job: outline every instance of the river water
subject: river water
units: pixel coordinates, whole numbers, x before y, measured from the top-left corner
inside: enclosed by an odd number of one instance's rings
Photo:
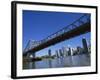
[[[81,55],[70,56],[58,58],[52,59],[46,59],[39,61],[31,62],[27,62],[23,64],[23,69],[35,69],[48,68],[54,68],[67,67],[75,67],[86,66],[90,66],[91,65],[90,62],[91,64],[90,54],[79,54]]]

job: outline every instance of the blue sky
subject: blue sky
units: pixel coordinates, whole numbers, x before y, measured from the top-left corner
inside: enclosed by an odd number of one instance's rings
[[[33,40],[38,40],[38,41],[43,39],[59,30],[65,27],[70,24],[77,19],[81,17],[84,13],[76,13],[60,12],[53,12],[41,11],[37,11],[23,10],[23,49],[24,49],[27,43],[30,39]],[[38,57],[39,56],[48,54],[47,53],[48,49],[52,49],[53,54],[55,50],[61,48],[62,46],[66,46],[71,45],[69,46],[74,47],[81,46],[82,48],[82,43],[81,39],[84,37],[88,40],[86,41],[90,41],[90,35],[91,37],[90,33],[85,33],[87,34],[84,34],[80,36],[67,40],[55,45],[42,50],[37,52]]]

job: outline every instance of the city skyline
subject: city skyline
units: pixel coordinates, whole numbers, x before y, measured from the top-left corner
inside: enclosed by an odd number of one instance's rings
[[[87,40],[84,36],[79,42],[81,42],[81,45],[75,45],[74,47],[69,44],[67,44],[67,43],[69,43],[71,40],[63,41],[63,42],[57,44],[46,48],[36,52],[36,55],[37,57],[45,56],[45,55],[48,55],[48,50],[51,50],[51,55],[55,55],[55,52],[58,50],[58,53],[60,49],[62,49],[64,46],[65,48],[77,49],[77,47],[79,47],[84,49],[84,46],[82,41],[84,37],[86,39],[87,45],[89,47],[91,44],[90,41]],[[74,43],[71,43],[71,44],[74,44]],[[42,55],[40,54],[43,53]],[[64,45],[62,45],[63,43]],[[73,40],[73,39],[72,40]],[[66,43],[66,44],[65,44]]]
[[[23,49],[24,49],[28,41],[28,40],[32,39],[30,40],[37,40],[37,41],[45,38],[51,34],[66,26],[70,24],[77,19],[81,17],[84,13],[76,13],[60,12],[55,12],[39,11],[30,11],[24,10],[23,13]],[[47,49],[52,48],[53,50],[59,48],[61,46],[69,45],[73,47],[78,46],[82,46],[81,39],[84,37],[90,42],[91,33],[89,32],[90,33],[83,34],[81,35],[68,40],[62,41],[64,42],[59,43],[54,46],[51,46],[47,48],[40,51],[38,51],[36,55],[38,55],[39,53],[40,56],[44,54],[40,54],[43,53],[45,54]]]

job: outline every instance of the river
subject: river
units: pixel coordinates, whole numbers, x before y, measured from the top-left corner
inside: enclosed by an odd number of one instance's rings
[[[91,64],[91,59],[90,54],[79,54],[81,55],[77,55],[71,56],[63,57],[52,59],[46,59],[39,61],[31,62],[27,62],[23,64],[23,69],[35,69],[48,68],[54,68],[67,67],[77,67],[86,66],[90,66]]]

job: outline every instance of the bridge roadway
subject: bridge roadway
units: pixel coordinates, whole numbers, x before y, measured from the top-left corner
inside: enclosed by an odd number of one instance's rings
[[[25,52],[24,51],[24,55],[28,53],[34,53],[45,48],[56,44],[62,41],[67,40],[80,35],[85,33],[90,32],[91,28],[90,25],[91,27],[90,22],[90,21],[86,23],[82,25],[81,25],[78,27],[73,29],[58,36],[56,36],[56,37],[44,42],[43,43],[38,45],[39,46],[34,47],[31,49]]]

